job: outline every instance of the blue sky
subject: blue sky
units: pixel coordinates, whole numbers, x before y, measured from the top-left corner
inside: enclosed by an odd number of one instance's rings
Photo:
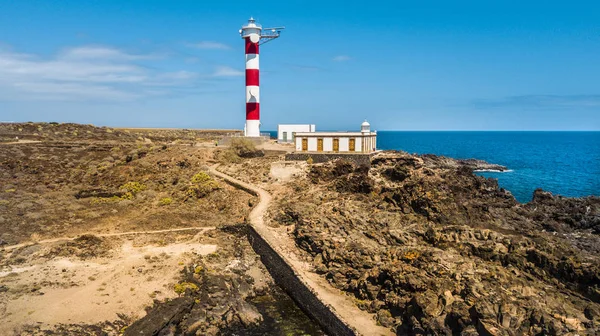
[[[115,126],[207,128],[243,128],[245,108],[243,42],[237,31],[252,14],[263,26],[287,26],[280,39],[261,47],[261,117],[264,131],[275,129],[278,123],[317,123],[317,129],[355,129],[367,117],[375,129],[422,130],[600,130],[600,3],[573,1],[294,1],[111,1],[64,0],[60,1],[0,0],[0,121],[60,121]]]

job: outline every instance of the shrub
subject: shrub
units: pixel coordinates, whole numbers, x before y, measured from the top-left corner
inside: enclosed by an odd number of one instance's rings
[[[195,184],[200,184],[205,183],[212,180],[212,179],[207,173],[203,172],[199,172],[192,177],[191,182]]]
[[[204,197],[214,190],[218,189],[218,185],[216,181],[210,181],[203,184],[190,186],[187,191],[187,196],[190,197],[200,198]]]
[[[256,145],[252,140],[245,138],[232,138],[228,149],[221,151],[217,152],[217,160],[223,163],[236,163],[240,161],[240,158],[249,158],[260,157],[264,156],[264,152],[256,149]]]
[[[191,181],[192,185],[188,187],[187,194],[188,197],[192,197],[199,198],[203,197],[207,195],[211,192],[219,188],[218,183],[210,176],[204,172],[199,172],[192,177]]]
[[[123,190],[124,190],[134,196],[141,191],[145,190],[146,188],[147,187],[143,184],[138,182],[128,182],[126,183],[119,188]]]
[[[312,157],[310,155],[309,158],[306,160],[309,165],[313,164],[314,161]]]
[[[247,154],[256,152],[256,148],[255,144],[251,140],[243,138],[233,138],[231,141],[230,145],[230,149],[234,151],[237,155],[241,157],[245,157]]]
[[[194,293],[198,292],[199,290],[198,286],[196,284],[188,282],[181,282],[183,283],[175,284],[174,286],[174,290],[177,294],[181,295],[185,293],[187,289]]]
[[[238,163],[242,160],[241,159],[232,149],[229,149],[225,150],[220,150],[215,153],[215,159],[221,163],[224,164]]]
[[[172,204],[173,200],[171,198],[167,197],[160,199],[159,204],[162,206],[166,206]]]

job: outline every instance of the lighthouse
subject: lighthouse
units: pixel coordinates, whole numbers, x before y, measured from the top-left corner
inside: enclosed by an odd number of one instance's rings
[[[244,135],[248,137],[260,137],[260,111],[259,58],[259,45],[260,45],[279,37],[281,31],[285,27],[264,28],[251,17],[239,32],[245,44],[245,80],[246,86],[245,90],[246,102],[246,121],[244,131]]]

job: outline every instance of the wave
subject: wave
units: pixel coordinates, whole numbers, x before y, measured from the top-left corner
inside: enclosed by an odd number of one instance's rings
[[[477,169],[473,171],[476,172],[489,172],[502,173],[513,172],[514,170],[509,169],[505,170],[489,169]]]

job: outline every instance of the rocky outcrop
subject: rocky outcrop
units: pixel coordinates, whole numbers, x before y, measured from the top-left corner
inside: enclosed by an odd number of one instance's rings
[[[531,211],[531,215],[535,221],[541,223],[546,230],[556,232],[571,232],[579,230],[590,230],[595,234],[600,234],[600,215],[596,210],[600,202],[600,198],[592,196],[585,198],[565,198],[561,196],[552,195],[552,193],[537,189],[533,195],[533,200],[527,205],[527,209]]]
[[[497,164],[489,163],[485,161],[471,158],[472,159],[457,159],[434,155],[432,154],[427,154],[421,156],[425,161],[439,168],[465,168],[469,169],[473,171],[494,171],[503,172],[508,170],[506,166],[504,166]]]
[[[404,153],[384,153],[374,157],[371,170],[340,162],[313,166],[307,178],[294,182],[295,195],[280,201],[274,220],[283,225],[293,225],[291,232],[298,246],[307,253],[317,272],[329,280],[331,284],[353,295],[359,308],[375,313],[380,324],[392,328],[399,334],[495,335],[547,334],[554,335],[573,333],[592,334],[600,332],[600,264],[595,248],[600,240],[596,231],[600,205],[598,198],[566,199],[537,190],[533,202],[523,205],[518,203],[510,193],[498,187],[497,181],[473,175],[474,163],[433,156],[415,156]],[[586,236],[586,244],[575,244],[569,235]]]
[[[169,329],[169,325],[173,323],[174,324],[181,320],[192,308],[194,304],[193,298],[189,297],[181,297],[157,306],[157,308],[150,311],[146,317],[135,322],[125,330],[125,335],[147,335],[149,336],[156,335],[162,332],[164,333]]]

